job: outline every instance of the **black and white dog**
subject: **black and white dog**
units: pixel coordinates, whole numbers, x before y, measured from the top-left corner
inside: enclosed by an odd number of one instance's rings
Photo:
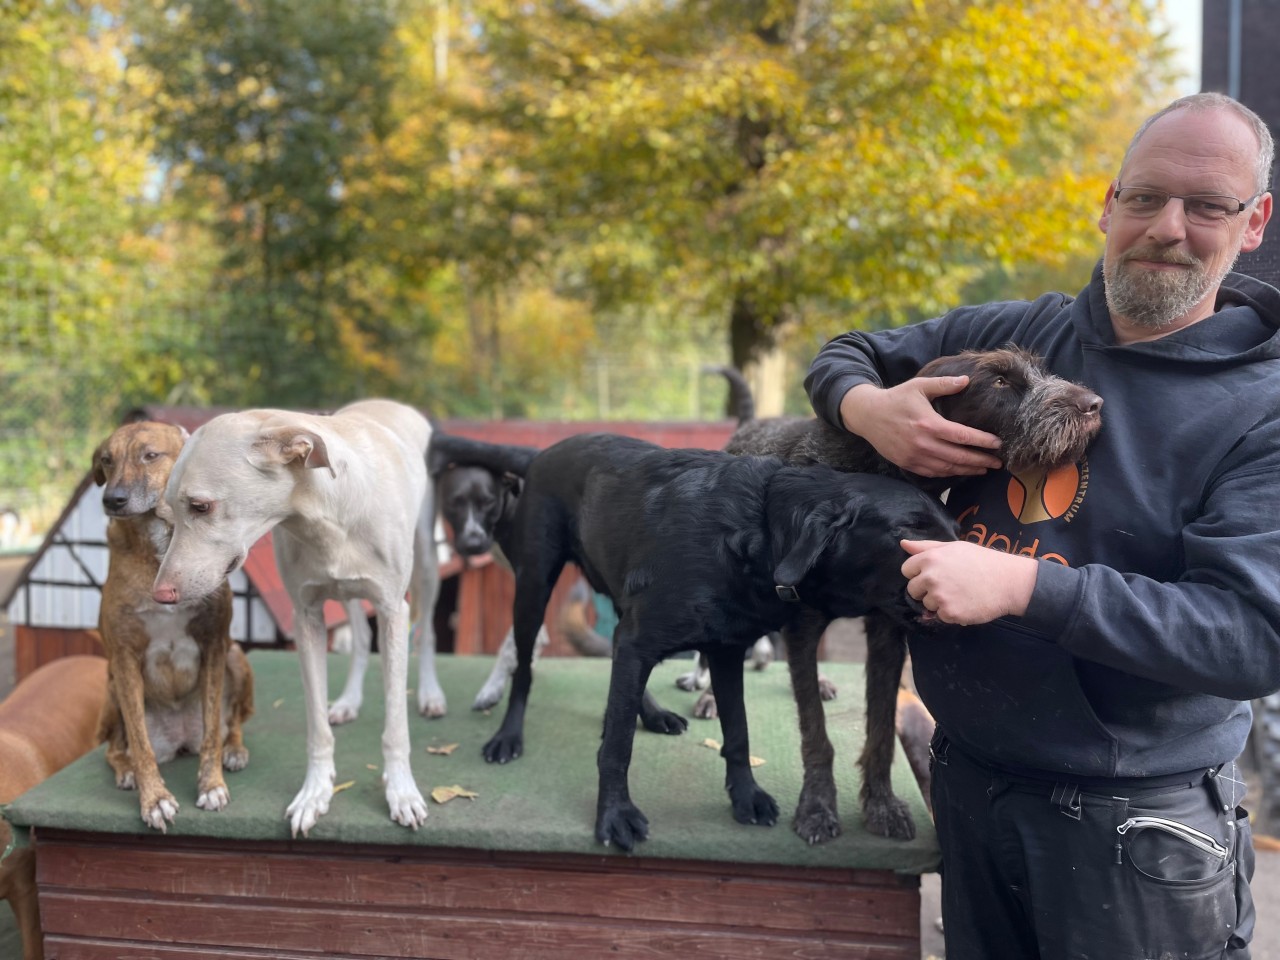
[[[551,591],[565,562],[576,562],[594,589],[611,597],[617,609],[612,675],[598,764],[597,840],[629,850],[648,835],[648,821],[630,800],[627,778],[637,713],[651,669],[664,658],[681,651],[699,650],[707,655],[718,700],[728,790],[735,820],[772,826],[779,816],[776,801],[755,782],[749,763],[748,732],[742,690],[743,651],[765,633],[788,626],[799,643],[816,644],[827,621],[879,611],[898,622],[915,623],[923,611],[906,593],[900,539],[956,539],[956,525],[935,499],[902,481],[878,476],[846,474],[821,466],[795,468],[774,457],[735,456],[715,451],[665,449],[642,441],[606,434],[587,434],[556,443],[531,459],[511,528],[497,536],[516,572],[514,627],[517,662],[508,709],[500,729],[483,749],[487,761],[507,762],[523,752],[523,719],[530,688],[532,649]],[[817,703],[816,723],[823,723],[816,666],[796,685],[796,697]],[[814,731],[802,723],[802,738],[825,738],[825,727]],[[483,450],[472,446],[471,461],[487,466]]]

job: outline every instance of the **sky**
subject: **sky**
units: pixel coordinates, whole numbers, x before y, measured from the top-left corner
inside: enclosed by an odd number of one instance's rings
[[[1177,61],[1184,76],[1179,85],[1179,95],[1200,92],[1200,68],[1202,29],[1202,0],[1164,0],[1165,14],[1171,29],[1171,39],[1178,52]]]

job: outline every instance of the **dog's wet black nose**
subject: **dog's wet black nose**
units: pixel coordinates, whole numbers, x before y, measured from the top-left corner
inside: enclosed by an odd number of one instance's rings
[[[1099,396],[1095,394],[1086,394],[1077,399],[1077,406],[1081,413],[1088,415],[1098,415],[1103,405],[1103,399]]]
[[[110,512],[120,511],[125,508],[128,502],[128,493],[113,489],[109,489],[103,493],[103,504],[105,509]]]

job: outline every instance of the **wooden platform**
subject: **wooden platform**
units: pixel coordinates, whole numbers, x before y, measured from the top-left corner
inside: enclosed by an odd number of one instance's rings
[[[637,733],[631,780],[633,798],[650,819],[652,837],[628,857],[594,842],[595,756],[609,663],[555,658],[539,665],[529,710],[524,757],[503,767],[484,764],[478,750],[501,719],[466,709],[491,663],[487,658],[442,658],[441,674],[453,711],[441,721],[412,720],[414,774],[423,792],[458,783],[479,796],[436,804],[423,828],[414,833],[389,822],[379,781],[380,677],[374,659],[363,717],[337,732],[338,782],[347,784],[308,839],[290,840],[283,810],[300,784],[305,759],[298,670],[292,654],[257,652],[249,657],[256,675],[258,713],[246,728],[251,765],[228,778],[233,801],[221,814],[199,811],[194,804],[195,758],[181,758],[162,770],[182,809],[166,836],[145,830],[134,793],[117,792],[100,749],[7,807],[6,818],[35,835],[47,957],[62,960],[231,958],[408,957],[448,960],[562,960],[566,958],[919,958],[919,873],[937,869],[937,843],[904,759],[896,763],[895,789],[912,800],[921,835],[907,844],[867,836],[858,821],[853,763],[860,740],[861,668],[848,663],[824,666],[843,690],[827,711],[838,757],[846,834],[829,844],[809,848],[788,827],[800,782],[797,734],[784,668],[747,676],[753,754],[766,761],[755,772],[784,809],[784,822],[771,829],[733,823],[723,789],[723,763],[705,739],[719,737],[718,724],[694,720],[684,737]],[[693,699],[671,685],[682,664],[667,664],[656,673],[652,688],[666,707],[686,713]],[[339,687],[346,663],[331,657],[331,689]],[[454,744],[452,754],[427,754],[427,747]]]

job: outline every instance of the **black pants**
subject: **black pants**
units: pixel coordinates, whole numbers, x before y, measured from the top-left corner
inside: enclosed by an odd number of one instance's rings
[[[942,854],[942,905],[947,960],[1155,960],[1171,956],[1184,960],[1247,960],[1255,920],[1249,883],[1253,873],[1254,857],[1247,814],[1239,805],[1245,790],[1234,762],[1156,786],[1127,780],[1104,789],[1003,775],[962,753],[939,730],[932,745],[932,800]]]

